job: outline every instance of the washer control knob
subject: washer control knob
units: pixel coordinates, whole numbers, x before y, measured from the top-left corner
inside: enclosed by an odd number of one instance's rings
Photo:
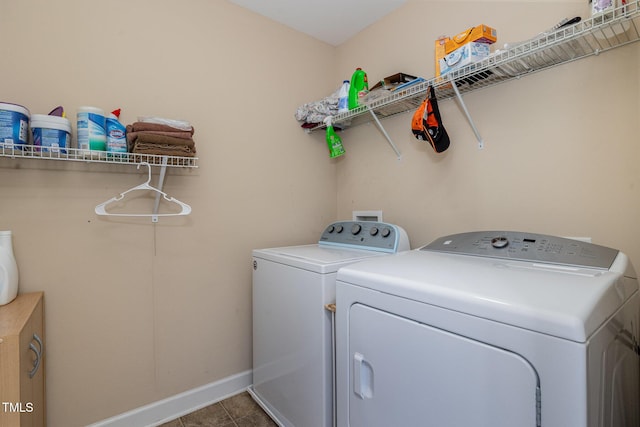
[[[391,229],[387,227],[383,228],[381,233],[382,237],[386,238],[387,236],[388,238],[391,233]]]
[[[335,227],[334,225],[330,225],[327,229],[328,234],[329,233],[333,233],[335,231]]]
[[[336,225],[336,232],[338,233],[342,233],[343,229],[344,229],[342,225],[338,225],[337,227]]]
[[[500,236],[502,237],[496,237],[491,240],[491,244],[494,248],[501,249],[506,247],[509,243],[508,239],[506,237]]]
[[[354,224],[351,229],[351,233],[354,235],[355,235],[359,234],[362,228],[360,224]]]
[[[371,236],[375,236],[377,235],[379,231],[377,227],[372,227],[370,230],[370,234]]]

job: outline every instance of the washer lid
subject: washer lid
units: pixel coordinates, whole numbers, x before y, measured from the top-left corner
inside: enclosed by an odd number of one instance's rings
[[[367,260],[340,269],[336,280],[343,282],[499,322],[579,342],[583,342],[619,308],[638,288],[637,280],[623,276],[629,262],[625,254],[618,253],[610,269],[598,269],[471,256],[431,251],[415,250],[373,260]]]
[[[389,254],[382,252],[346,248],[334,246],[325,246],[317,244],[294,246],[254,250],[252,256],[320,273],[334,273],[341,267],[367,258],[384,256]]]

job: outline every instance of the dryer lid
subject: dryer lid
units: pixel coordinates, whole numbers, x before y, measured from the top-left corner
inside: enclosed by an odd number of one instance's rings
[[[623,276],[629,264],[627,256],[618,251],[609,269],[591,268],[489,257],[471,256],[439,251],[415,250],[372,261],[368,260],[339,269],[337,281],[420,302],[582,343],[638,290],[638,280]]]

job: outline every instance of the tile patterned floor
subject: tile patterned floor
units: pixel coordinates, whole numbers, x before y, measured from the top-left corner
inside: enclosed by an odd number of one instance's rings
[[[216,403],[167,423],[161,425],[160,427],[277,427],[277,425],[255,402],[247,392],[244,392],[226,399],[220,402]]]

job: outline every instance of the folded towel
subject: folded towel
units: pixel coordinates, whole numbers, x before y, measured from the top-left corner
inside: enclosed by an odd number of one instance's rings
[[[155,123],[142,122],[138,121],[131,124],[127,126],[127,132],[152,131],[178,132],[189,132],[192,136],[194,132],[193,126],[188,129],[178,128],[163,124]]]
[[[172,145],[194,147],[195,143],[192,139],[188,139],[180,138],[164,135],[141,133],[139,133],[133,142],[134,144],[139,142]]]
[[[194,133],[193,127],[185,123],[180,123],[180,128],[171,125],[175,121],[161,122],[149,122],[140,120],[127,126],[127,132],[126,136],[128,147],[130,152],[140,154],[194,157],[196,154],[195,143],[192,137]]]
[[[192,133],[183,131],[179,132],[157,131],[128,131],[126,135],[127,142],[132,143],[137,139],[139,135],[144,134],[150,135],[151,134],[157,135],[161,135],[190,140],[192,139]]]
[[[195,147],[190,147],[186,145],[159,144],[155,143],[135,142],[132,152],[138,154],[161,155],[189,157],[194,157],[196,154]]]

